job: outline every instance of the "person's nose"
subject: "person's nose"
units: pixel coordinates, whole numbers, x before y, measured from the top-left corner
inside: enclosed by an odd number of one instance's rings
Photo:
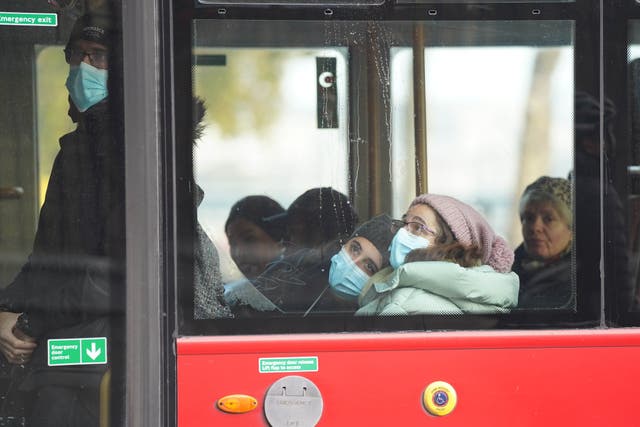
[[[362,269],[363,264],[365,257],[363,254],[356,254],[350,253],[349,255],[351,259],[358,268]]]
[[[89,65],[92,65],[90,57],[88,53],[86,52],[82,52],[82,61],[80,62],[83,62]]]
[[[531,231],[534,233],[542,232],[544,224],[542,218],[538,216],[532,221],[531,222]]]

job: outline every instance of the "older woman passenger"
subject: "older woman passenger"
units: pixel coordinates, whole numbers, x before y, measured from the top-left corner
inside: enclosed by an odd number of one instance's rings
[[[572,212],[571,207],[571,185],[567,179],[543,176],[528,186],[523,193],[520,204],[520,217],[522,225],[523,243],[516,249],[513,270],[520,278],[519,308],[569,308],[574,300],[571,283]]]

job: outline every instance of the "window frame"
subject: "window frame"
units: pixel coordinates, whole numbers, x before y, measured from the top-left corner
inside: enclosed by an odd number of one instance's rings
[[[229,20],[314,20],[339,21],[364,20],[397,21],[438,21],[442,20],[473,21],[570,20],[574,22],[574,89],[598,95],[600,80],[600,33],[593,30],[601,26],[600,5],[599,0],[585,0],[576,3],[552,2],[541,4],[493,4],[475,8],[457,4],[413,5],[388,3],[373,7],[342,6],[327,8],[315,6],[275,6],[267,8],[249,5],[202,6],[196,2],[193,8],[175,7],[177,35],[174,40],[175,64],[176,140],[190,140],[191,48],[192,23],[194,19]],[[591,299],[604,293],[604,281],[595,262],[576,270],[576,281],[578,288],[577,313],[560,313],[554,310],[533,312],[517,311],[504,315],[448,317],[434,316],[416,316],[404,318],[359,318],[339,316],[324,316],[311,319],[270,318],[262,320],[244,319],[193,320],[191,309],[178,310],[178,335],[207,335],[248,334],[386,331],[483,328],[518,329],[597,327],[608,321],[601,306],[595,306]],[[177,235],[181,237],[179,262],[177,272],[178,301],[193,302],[193,290],[184,283],[192,283],[189,242],[192,237],[195,215],[193,210],[188,214],[177,213]],[[578,260],[598,258],[602,250],[601,232],[589,243],[579,237],[601,229],[601,217],[599,211],[588,219],[578,212],[574,230],[576,238],[575,248]],[[176,206],[190,206],[190,195],[187,185],[193,174],[190,153],[176,148]],[[576,191],[583,191],[582,170],[576,165]]]

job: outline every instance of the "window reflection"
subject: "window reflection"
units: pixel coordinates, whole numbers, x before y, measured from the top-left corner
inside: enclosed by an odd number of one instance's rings
[[[407,283],[403,277],[406,265],[440,261],[487,278],[495,272],[502,287],[481,303],[431,288],[426,290],[457,306],[459,311],[438,311],[439,304],[397,312],[382,306],[365,314],[508,313],[528,298],[518,287],[527,273],[519,267],[531,258],[542,264],[562,257],[563,284],[544,283],[562,295],[557,300],[523,304],[521,308],[574,309],[575,297],[572,214],[573,128],[573,43],[571,22],[477,22],[463,26],[442,21],[422,25],[424,68],[416,68],[415,27],[393,23],[304,23],[312,30],[307,37],[286,38],[289,23],[277,22],[279,33],[267,42],[243,38],[244,22],[226,22],[237,29],[235,40],[227,30],[224,42],[234,47],[216,47],[217,39],[209,35],[218,22],[196,21],[194,91],[209,105],[203,136],[194,151],[195,179],[206,195],[198,210],[199,222],[219,250],[226,303],[234,307],[236,316],[301,316],[332,313],[353,314],[371,302],[389,285],[390,296],[397,286],[411,288],[428,275],[420,269]],[[561,213],[565,232],[557,253],[545,258],[533,248],[537,241],[527,236],[530,217],[545,217],[521,199],[526,188],[544,176],[562,181],[568,188]],[[428,196],[439,195],[466,213],[454,220],[447,209],[425,203],[433,211],[433,223],[411,212],[417,190],[416,177],[426,176]],[[468,242],[455,220],[472,217],[483,231]],[[394,219],[440,231],[427,238],[392,225]],[[380,213],[390,222],[368,238],[357,233],[363,226],[367,230]],[[417,156],[416,125],[425,127],[426,162]],[[387,233],[387,241],[403,239],[401,244],[376,246],[377,238]],[[525,254],[512,269],[515,248],[522,244]],[[331,45],[320,49],[300,48],[306,43]],[[424,96],[425,110],[418,110],[416,96]],[[424,94],[415,91],[414,85],[424,79]],[[423,113],[425,126],[415,117]],[[330,97],[322,90],[335,88]]]

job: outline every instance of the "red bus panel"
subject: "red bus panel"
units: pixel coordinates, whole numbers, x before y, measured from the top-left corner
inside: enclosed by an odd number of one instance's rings
[[[396,424],[407,426],[538,426],[542,425],[583,426],[638,426],[637,393],[640,383],[640,334],[636,329],[589,331],[408,333],[295,335],[216,337],[191,337],[178,339],[178,425],[182,427],[211,426],[268,426],[264,411],[264,397],[270,386],[277,380],[288,375],[300,375],[313,382],[321,392],[324,406],[318,426],[345,426],[349,425],[388,426]],[[452,386],[457,394],[457,405],[450,414],[438,417],[428,413],[422,403],[423,393],[428,385],[436,381],[444,381]],[[317,372],[260,372],[259,358],[317,357]],[[234,394],[250,395],[258,400],[257,409],[246,413],[236,414],[223,412],[216,407],[217,399]]]

